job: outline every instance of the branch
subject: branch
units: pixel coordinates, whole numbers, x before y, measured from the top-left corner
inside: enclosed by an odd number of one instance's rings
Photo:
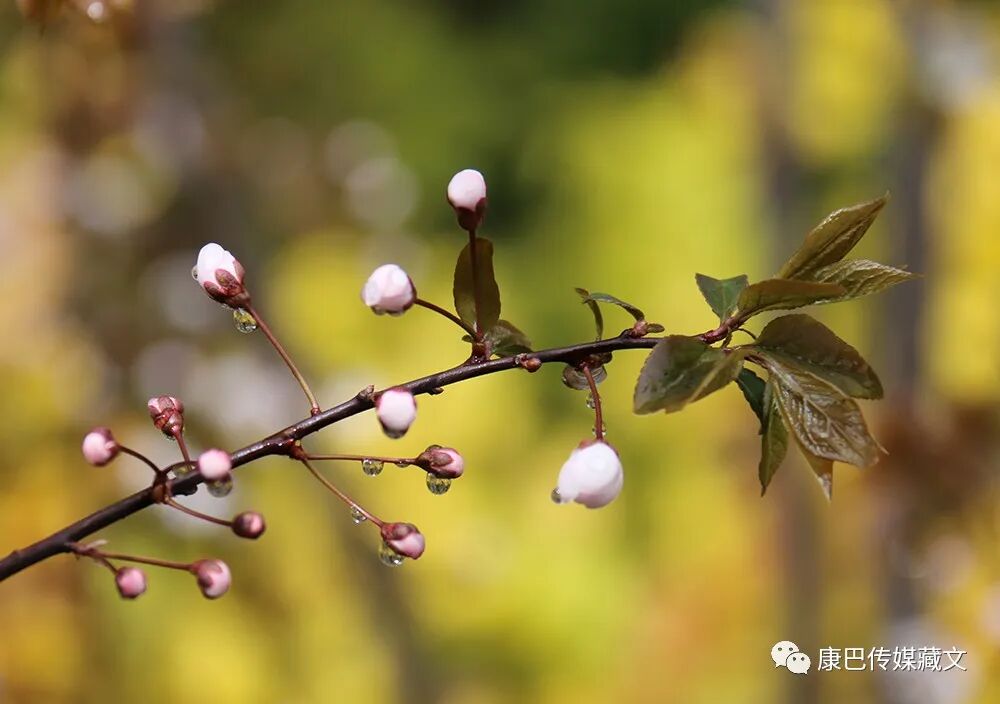
[[[510,369],[521,368],[525,359],[536,359],[542,364],[557,362],[578,365],[592,355],[628,349],[652,348],[661,338],[637,338],[624,335],[614,338],[463,365],[402,384],[415,395],[433,393],[448,385]],[[71,552],[74,544],[86,537],[156,503],[154,489],[150,487],[133,494],[94,513],[27,547],[14,551],[0,562],[0,581],[54,555]],[[266,456],[287,456],[292,443],[335,423],[375,407],[372,399],[362,392],[352,399],[312,416],[232,453],[232,465],[234,469]],[[191,494],[203,480],[198,471],[171,482],[172,493],[176,495]],[[723,338],[732,325],[725,325],[698,337],[710,343]]]

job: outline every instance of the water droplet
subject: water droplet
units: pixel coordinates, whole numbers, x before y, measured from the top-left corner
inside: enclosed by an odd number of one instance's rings
[[[426,482],[428,490],[433,494],[440,495],[447,493],[452,483],[451,479],[439,477],[429,473],[428,472]]]
[[[233,317],[237,330],[243,333],[249,334],[257,330],[257,322],[253,316],[246,310],[242,308],[238,308],[233,310]]]
[[[602,423],[601,430],[601,434],[603,435],[607,433],[607,425]],[[598,433],[597,434],[597,430],[596,426],[592,428],[592,434],[596,437]]]
[[[198,281],[199,280],[198,275],[198,269],[197,265],[196,265],[192,267],[191,271],[191,275],[194,281]]]
[[[395,462],[395,465],[400,468],[407,468],[410,464],[409,462],[404,460],[400,460]]]
[[[596,408],[596,404],[595,400],[591,394],[588,394],[586,401],[586,406],[592,410]]]
[[[181,464],[174,468],[173,473],[175,477],[179,479],[186,476],[190,474],[194,471],[194,465]]]
[[[394,551],[388,544],[383,541],[379,548],[378,555],[380,561],[384,564],[391,567],[397,567],[403,564],[405,558]]]
[[[233,481],[231,476],[224,479],[206,483],[209,493],[214,497],[220,498],[227,496],[232,491],[233,485]]]
[[[361,462],[362,471],[368,476],[377,476],[382,472],[384,464],[382,460],[370,458],[364,458]]]
[[[557,504],[561,504],[565,503],[557,488],[552,490],[550,496],[552,501]]]
[[[359,525],[367,520],[367,518],[357,506],[353,506],[350,511],[352,521],[355,525]]]

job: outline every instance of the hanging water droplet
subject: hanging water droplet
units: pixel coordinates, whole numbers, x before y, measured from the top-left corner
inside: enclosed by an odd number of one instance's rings
[[[588,394],[586,401],[586,406],[593,411],[596,407],[596,403],[594,398],[592,394]]]
[[[186,476],[190,474],[194,471],[194,465],[182,464],[175,467],[173,471],[174,477],[178,479]]]
[[[248,334],[256,331],[258,326],[255,317],[246,310],[242,308],[236,308],[233,312],[233,316],[234,322],[238,331]]]
[[[191,271],[191,275],[194,281],[199,281],[198,274],[198,269],[197,265],[196,265],[192,267]]]
[[[601,435],[603,435],[607,433],[607,425],[602,423],[601,430]],[[592,428],[592,434],[596,437],[598,434],[596,426]]]
[[[230,476],[223,479],[207,483],[208,490],[211,495],[218,498],[225,497],[232,491],[233,485],[233,481],[231,476]]]
[[[553,502],[557,504],[561,504],[565,502],[564,501],[557,488],[556,488],[551,491],[550,497]]]
[[[440,495],[447,493],[452,483],[451,479],[439,477],[429,473],[427,475],[426,482],[428,490],[433,494]]]
[[[401,468],[405,468],[409,466],[410,464],[408,461],[404,460],[399,460],[394,463],[397,467]]]
[[[384,464],[382,460],[370,458],[364,458],[361,462],[362,471],[368,476],[377,476],[382,472]]]
[[[378,555],[380,561],[384,564],[391,567],[397,567],[403,564],[404,557],[396,553],[388,544],[383,541],[379,548]]]
[[[352,521],[355,525],[359,525],[367,520],[367,518],[361,510],[357,507],[353,506],[350,511]]]

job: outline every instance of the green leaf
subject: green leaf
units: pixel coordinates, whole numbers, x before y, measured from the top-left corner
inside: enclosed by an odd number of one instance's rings
[[[796,308],[835,298],[846,294],[845,289],[838,284],[803,281],[788,279],[769,279],[751,285],[744,289],[739,296],[738,305],[739,316],[746,318],[766,310],[789,309]]]
[[[607,303],[616,305],[624,309],[638,321],[644,320],[645,316],[642,310],[633,305],[606,293],[595,292],[587,294],[586,299],[592,301],[603,303]],[[578,293],[584,289],[577,289]]]
[[[839,262],[822,268],[813,273],[811,278],[818,282],[833,283],[841,285],[845,290],[845,294],[833,300],[824,302],[836,302],[853,299],[882,291],[904,281],[919,278],[918,274],[869,260],[859,259]]]
[[[768,395],[767,413],[762,424],[761,456],[758,468],[758,475],[761,486],[761,496],[764,495],[773,477],[780,466],[787,453],[788,443],[788,431],[782,419],[772,390]],[[767,385],[773,387],[773,382],[769,381]]]
[[[583,301],[590,309],[593,315],[595,321],[596,335],[596,339],[600,341],[603,337],[603,316],[599,306],[586,289],[577,287],[575,290],[581,297]]]
[[[765,382],[751,370],[743,368],[737,376],[736,381],[744,397],[759,420],[761,424],[762,432],[765,425],[764,406],[764,400]]]
[[[777,277],[785,279],[807,279],[814,272],[823,267],[837,262],[844,258],[864,235],[888,200],[888,193],[880,198],[838,210],[829,215],[808,234],[800,247],[778,272]]]
[[[798,448],[807,461],[816,477],[825,496],[828,501],[832,501],[833,481],[833,463],[831,460],[816,456],[804,448],[801,444],[797,442]]]
[[[634,411],[641,415],[659,410],[673,412],[723,387],[738,376],[745,354],[738,350],[727,352],[709,346],[696,338],[678,335],[664,337],[655,347],[647,359],[639,376],[634,395]]]
[[[493,246],[491,241],[485,238],[477,237],[475,241],[476,275],[476,285],[474,290],[471,251],[471,242],[464,247],[459,256],[456,264],[453,289],[455,306],[459,316],[463,321],[471,325],[476,326],[476,309],[478,305],[480,321],[478,330],[490,330],[498,323],[500,312],[500,295],[493,268]]]
[[[879,446],[870,434],[858,404],[830,383],[808,372],[782,364],[779,360],[767,356],[768,368],[774,384],[774,395],[786,425],[792,430],[800,444],[809,452],[822,458],[863,467],[872,466],[879,458]]]
[[[706,301],[722,322],[735,310],[741,292],[748,286],[748,279],[746,275],[741,275],[726,279],[717,279],[701,274],[695,275],[697,285]]]
[[[502,357],[511,356],[531,351],[531,341],[522,331],[508,321],[501,319],[485,335],[493,354]]]
[[[767,324],[753,344],[745,346],[756,348],[787,366],[794,366],[816,375],[837,387],[847,395],[858,398],[877,399],[882,397],[883,391],[881,383],[875,372],[857,351],[820,322],[805,314],[791,314],[774,319]]]

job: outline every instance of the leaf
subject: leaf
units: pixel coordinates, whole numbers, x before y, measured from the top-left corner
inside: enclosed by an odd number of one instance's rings
[[[797,443],[799,449],[813,471],[827,500],[832,501],[833,481],[833,463],[831,460],[819,457],[806,450],[800,443]]]
[[[500,312],[500,295],[493,268],[493,246],[491,241],[485,238],[475,237],[476,271],[476,286],[474,291],[471,252],[471,242],[465,246],[459,255],[456,265],[453,290],[456,310],[463,321],[476,327],[476,309],[478,304],[480,330],[490,330],[498,323]]]
[[[748,286],[748,279],[746,275],[741,275],[726,279],[717,279],[701,274],[695,275],[697,285],[706,301],[722,322],[735,310],[741,292]]]
[[[919,278],[918,274],[869,260],[858,259],[839,262],[822,268],[813,273],[811,278],[818,282],[833,283],[841,285],[845,290],[845,294],[833,300],[824,302],[836,302],[853,299],[882,291],[904,281]]]
[[[531,341],[522,331],[508,321],[500,319],[485,335],[493,354],[502,357],[510,356],[531,351]]]
[[[862,467],[872,466],[879,458],[879,446],[870,434],[858,404],[830,383],[805,371],[785,365],[767,354],[768,368],[775,383],[774,392],[783,419],[805,450],[819,457]]]
[[[787,453],[788,443],[788,431],[782,419],[772,390],[768,395],[767,413],[762,424],[761,457],[758,468],[758,475],[761,486],[761,496],[764,495],[774,475],[780,466]],[[769,380],[768,386],[773,387],[773,382]]]
[[[692,337],[674,335],[663,338],[648,357],[639,376],[634,395],[634,411],[641,415],[659,410],[673,412],[721,388],[736,378],[742,366],[744,354],[737,350],[727,353]]]
[[[739,315],[744,319],[766,310],[789,309],[801,307],[841,296],[847,292],[838,284],[803,281],[788,279],[769,279],[750,285],[741,292],[738,302]]]
[[[587,300],[604,303],[614,304],[624,309],[638,321],[644,320],[645,316],[642,310],[633,305],[606,293],[595,292],[593,293],[588,293],[585,298]],[[578,293],[584,291],[584,289],[577,289]]]
[[[736,381],[743,395],[760,422],[762,432],[765,425],[764,406],[764,400],[765,382],[751,370],[744,367],[737,376]]]
[[[594,317],[596,330],[596,339],[600,341],[603,337],[603,316],[599,306],[595,300],[591,298],[591,294],[585,288],[575,288],[575,290],[581,297],[583,301],[590,309]]]
[[[795,366],[822,378],[850,396],[858,398],[877,399],[882,397],[883,391],[881,383],[875,372],[857,351],[820,322],[805,314],[790,314],[772,320],[764,328],[754,343],[747,346],[765,350],[772,357],[789,366]]]

